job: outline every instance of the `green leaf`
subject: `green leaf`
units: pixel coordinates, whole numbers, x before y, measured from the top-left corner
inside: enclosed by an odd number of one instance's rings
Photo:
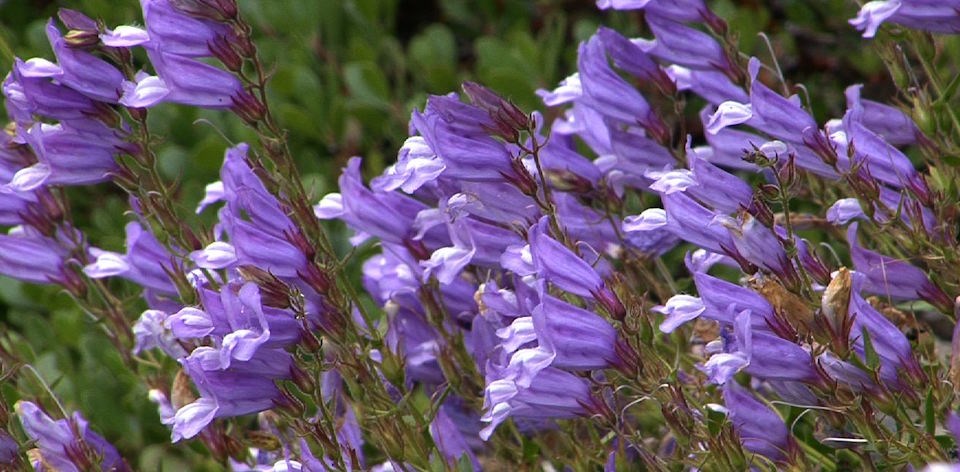
[[[935,434],[937,422],[936,419],[936,409],[935,400],[933,395],[934,389],[928,389],[925,400],[924,409],[924,423],[926,432],[931,435]]]
[[[411,40],[408,49],[408,53],[411,64],[411,74],[432,93],[443,93],[457,88],[456,65],[456,45],[454,35],[447,26],[440,24],[432,24]]]
[[[864,327],[861,331],[863,337],[865,364],[871,370],[875,370],[879,368],[880,364],[880,359],[874,347],[868,330]]]
[[[390,106],[388,98],[389,94],[389,87],[381,69],[374,62],[351,62],[344,65],[344,78],[350,97],[349,102],[356,106],[373,108],[379,110],[389,110]]]

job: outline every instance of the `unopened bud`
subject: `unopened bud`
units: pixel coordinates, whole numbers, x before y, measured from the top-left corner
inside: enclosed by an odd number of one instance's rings
[[[208,47],[212,55],[223,63],[227,69],[234,72],[238,72],[242,69],[243,63],[243,59],[232,46],[233,45],[222,36],[219,36],[208,43]]]
[[[511,161],[511,166],[512,172],[508,173],[500,173],[504,178],[526,195],[531,196],[536,195],[538,187],[536,180],[523,163],[521,159],[514,157]]]
[[[619,321],[623,321],[626,315],[626,310],[616,293],[605,286],[602,286],[593,293],[597,301],[607,312],[611,317]]]
[[[321,352],[323,345],[322,339],[316,336],[311,330],[306,327],[301,327],[299,339],[301,347],[308,352],[313,353],[317,353]]]
[[[63,37],[65,43],[68,47],[75,48],[90,48],[100,44],[99,32],[94,31],[70,30]]]
[[[259,289],[262,302],[262,305],[277,308],[288,308],[290,305],[290,287],[271,273],[253,265],[243,265],[236,268],[237,270],[244,279],[257,285]]]
[[[330,276],[326,273],[315,263],[308,263],[304,272],[298,272],[298,276],[303,280],[318,293],[322,295],[328,293],[332,284]]]
[[[545,170],[546,178],[554,188],[566,192],[571,192],[581,194],[589,193],[593,188],[592,183],[587,179],[568,170],[563,169],[559,170],[554,170]]]
[[[290,371],[291,381],[305,394],[309,394],[315,390],[316,383],[310,374],[296,364],[292,364]]]
[[[465,82],[462,87],[464,91],[469,97],[472,103],[478,107],[486,111],[497,125],[503,125],[506,129],[519,130],[524,130],[530,128],[530,121],[529,116],[522,112],[516,105],[509,101],[504,99],[489,89],[483,86],[473,82]]]
[[[266,106],[247,90],[243,90],[231,96],[232,105],[231,110],[247,123],[254,124],[263,120],[266,114]]]
[[[170,0],[171,5],[178,10],[190,16],[221,22],[235,18],[237,13],[237,8],[234,0]]]
[[[91,31],[96,32],[98,27],[95,21],[86,15],[78,11],[66,8],[62,8],[58,10],[58,17],[61,21],[68,29],[73,30]]]
[[[302,417],[306,411],[304,403],[298,398],[285,389],[280,387],[278,396],[272,399],[274,405],[279,409],[288,413],[294,417]]]

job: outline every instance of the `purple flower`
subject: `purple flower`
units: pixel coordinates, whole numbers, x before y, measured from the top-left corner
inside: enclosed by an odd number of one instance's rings
[[[915,183],[921,185],[920,178],[908,157],[900,151],[869,130],[862,124],[854,120],[849,111],[844,122],[847,138],[853,147],[853,165],[864,165],[872,177],[895,188],[908,188]]]
[[[916,142],[921,133],[912,119],[899,109],[885,104],[860,98],[861,85],[854,85],[847,88],[845,95],[847,100],[848,113],[853,112],[855,120],[863,124],[866,128],[880,137],[886,142],[895,146],[908,145]]]
[[[845,198],[836,201],[827,211],[826,217],[829,222],[835,225],[844,225],[851,220],[865,218],[865,215],[862,210],[858,199],[854,198]]]
[[[14,406],[26,434],[39,450],[42,462],[55,470],[69,472],[78,472],[88,470],[104,470],[129,471],[130,469],[120,456],[114,447],[98,434],[89,429],[87,422],[77,411],[70,419],[54,420],[33,403],[26,401],[20,401]],[[42,467],[39,462],[34,467]]]
[[[731,421],[741,440],[745,449],[775,461],[781,461],[786,460],[788,455],[793,454],[797,447],[782,418],[771,408],[758,400],[752,395],[734,382],[728,382],[723,389],[723,399]]]
[[[165,319],[164,324],[177,337],[183,340],[210,337],[216,344],[219,350],[221,368],[227,368],[235,360],[245,361],[250,359],[258,349],[284,347],[297,342],[300,334],[300,324],[292,314],[284,310],[262,306],[260,290],[251,282],[241,284],[234,282],[222,287],[218,292],[203,288],[199,291],[202,308],[186,307]]]
[[[662,314],[667,317],[660,326],[660,330],[665,333],[670,333],[683,324],[700,316],[707,309],[699,298],[693,296],[681,294],[673,295],[664,305],[654,306],[652,310]]]
[[[463,103],[455,96],[431,96],[423,112],[415,111],[411,118],[412,125],[423,138],[427,146],[442,162],[432,164],[433,172],[437,172],[436,167],[441,163],[444,167],[441,175],[446,178],[485,182],[490,181],[503,181],[506,176],[512,176],[516,173],[511,164],[511,155],[504,143],[493,138],[489,133],[496,128],[488,113],[479,107]],[[416,151],[421,155],[425,155],[426,149],[421,148]]]
[[[77,128],[63,124],[51,125],[43,123],[33,124],[22,136],[37,157],[39,163],[20,170],[12,179],[8,187],[20,191],[30,191],[42,185],[89,185],[109,180],[110,174],[118,169],[115,159],[122,151],[125,144],[122,138],[116,131],[96,122],[91,122],[83,128]]]
[[[774,322],[774,310],[772,305],[761,295],[749,289],[700,272],[694,274],[694,279],[701,302],[707,309],[702,312],[702,316],[719,321],[731,327],[734,323],[736,314],[748,310],[752,316],[750,317],[753,329],[769,331],[768,322]]]
[[[304,271],[308,261],[299,242],[300,234],[275,196],[268,191],[246,160],[248,145],[241,144],[227,150],[221,170],[223,198],[228,203],[219,213],[220,222],[229,237],[237,264],[253,265],[269,271],[280,278],[295,278],[299,273]],[[212,250],[205,250],[195,255],[202,263],[219,265],[229,264],[231,257],[227,248],[222,243]]]
[[[621,10],[642,9],[649,15],[656,15],[676,21],[689,22],[701,22],[713,17],[713,13],[708,10],[703,0],[597,0],[597,7],[601,9],[612,9]]]
[[[910,300],[923,299],[929,301],[937,306],[952,306],[949,297],[933,284],[923,271],[904,261],[889,257],[861,247],[857,242],[857,232],[858,224],[854,223],[848,228],[847,237],[855,270],[865,276],[863,288],[866,292],[897,299]]]
[[[136,342],[133,351],[135,355],[150,349],[160,348],[168,355],[176,359],[185,357],[189,354],[179,343],[172,331],[164,326],[169,314],[162,311],[150,309],[143,312],[133,327],[133,332]]]
[[[761,379],[812,382],[817,380],[818,376],[813,364],[811,354],[796,344],[769,333],[753,329],[751,325],[755,323],[749,310],[744,310],[736,314],[733,325],[736,344],[725,341],[724,352],[713,354],[703,366],[698,367],[707,374],[711,382],[725,385],[739,370],[744,370],[753,376]]]
[[[646,128],[662,128],[660,121],[653,113],[648,103],[639,92],[625,81],[611,69],[601,37],[596,35],[580,45],[578,53],[578,66],[583,94],[579,100],[606,116],[627,124],[640,124]]]
[[[397,162],[386,169],[382,175],[377,177],[371,181],[371,188],[376,191],[385,192],[400,189],[407,193],[413,193],[421,187],[437,179],[446,168],[445,164],[432,150],[423,136],[412,136],[405,141],[398,154]]]
[[[689,90],[715,106],[725,102],[730,101],[743,103],[748,101],[749,97],[743,89],[733,83],[725,73],[717,71],[689,68],[678,65],[672,65],[665,68],[666,73],[680,91]]]
[[[292,359],[287,352],[277,349],[259,349],[252,358],[246,361],[233,361],[228,369],[221,369],[221,355],[215,348],[199,347],[180,362],[201,395],[199,399],[178,409],[174,417],[173,430],[173,441],[195,436],[215,418],[237,416],[271,409],[280,393],[275,384],[277,380],[289,378]]]
[[[610,28],[600,27],[596,34],[601,40],[613,60],[615,66],[639,79],[656,83],[665,92],[675,88],[670,78],[660,66],[636,43],[626,38]],[[550,102],[545,104],[552,105]]]
[[[867,279],[862,273],[854,272],[849,307],[849,316],[855,316],[850,336],[854,348],[864,356],[865,342],[863,335],[863,329],[869,333],[873,349],[880,359],[880,376],[887,383],[887,387],[893,389],[906,387],[902,375],[908,375],[912,380],[924,381],[926,377],[913,353],[910,342],[901,330],[871,305],[859,294]]]
[[[444,463],[451,468],[455,468],[463,456],[466,456],[470,463],[473,470],[478,471],[482,469],[481,465],[477,458],[468,444],[467,440],[462,434],[454,421],[446,412],[447,407],[442,407],[437,410],[437,413],[430,425],[430,434],[442,456]]]
[[[46,29],[48,39],[57,58],[60,72],[55,77],[57,81],[95,100],[111,103],[116,103],[120,97],[121,86],[124,80],[123,74],[113,65],[81,49],[68,46],[59,31],[51,19]]]
[[[41,115],[51,119],[86,121],[92,116],[98,116],[98,105],[94,100],[68,86],[51,81],[50,76],[56,74],[56,69],[51,69],[52,63],[44,62],[48,66],[38,70],[34,67],[38,64],[28,64],[17,58],[13,69],[2,85],[7,102],[8,113],[20,124],[28,124],[33,122],[33,115]]]
[[[735,75],[736,68],[731,62],[721,46],[712,36],[672,20],[653,15],[645,18],[656,39],[643,43],[639,46],[649,54],[667,62],[695,69],[724,72]]]
[[[12,234],[0,235],[0,274],[28,282],[40,284],[60,283],[66,279],[64,264],[69,252],[59,241],[37,234],[33,229],[23,228],[20,231]]]
[[[489,439],[496,427],[508,418],[559,419],[577,417],[588,413],[584,405],[591,405],[593,401],[589,385],[584,379],[566,371],[549,367],[539,372],[536,381],[527,388],[519,388],[513,380],[497,379],[498,368],[491,366],[488,370],[488,380],[484,398],[484,413],[481,420],[490,424],[480,432],[480,437],[485,440]]]
[[[162,102],[169,102],[205,108],[229,108],[234,106],[234,98],[246,93],[239,79],[230,73],[191,58],[168,53],[163,50],[148,50],[149,59],[158,76],[139,74],[135,82],[123,82],[123,95],[119,101],[124,106],[136,108],[147,108]]]
[[[960,33],[960,3],[955,0],[876,0],[867,3],[862,6],[856,18],[849,21],[856,29],[863,32],[863,37],[868,38],[874,37],[881,24],[888,21],[911,28],[940,33]]]
[[[672,232],[675,236],[715,253],[726,254],[738,257],[733,239],[729,231],[720,224],[712,223],[717,213],[705,207],[683,192],[661,194],[663,210],[656,209],[646,210],[639,219],[626,218],[624,222],[624,230],[629,231],[645,231],[664,226]],[[640,221],[650,222],[639,227],[634,224]],[[665,218],[665,223],[661,225],[662,218]]]
[[[178,291],[170,276],[183,271],[183,267],[177,262],[177,257],[170,254],[150,232],[144,230],[139,222],[129,222],[126,227],[126,241],[127,253],[123,255],[112,252],[95,249],[91,251],[97,260],[84,268],[84,274],[93,278],[120,276],[136,283],[149,290],[166,295],[177,295]]]
[[[341,192],[326,195],[315,208],[316,217],[323,219],[338,218],[344,221],[355,230],[378,238],[384,241],[401,245],[415,235],[413,225],[419,213],[427,208],[424,204],[396,192],[378,192],[367,189],[363,184],[360,172],[361,159],[352,157],[339,180]]]
[[[144,19],[150,40],[146,47],[167,53],[187,57],[212,57],[209,45],[220,38],[232,38],[233,36],[227,24],[202,19],[189,15],[175,6],[176,2],[169,0],[141,0]]]
[[[730,213],[749,208],[753,199],[753,193],[751,187],[738,177],[723,170],[708,162],[696,153],[688,150],[688,164],[691,170],[681,169],[664,172],[648,172],[647,176],[655,180],[650,186],[650,190],[660,193],[667,194],[678,192],[687,192],[699,201],[709,204],[715,209],[724,213]]]
[[[563,290],[584,297],[595,299],[613,313],[619,313],[623,308],[616,296],[605,284],[596,270],[562,244],[547,234],[548,217],[543,217],[538,224],[531,227],[528,238],[530,243],[530,251],[534,267],[539,276]]]

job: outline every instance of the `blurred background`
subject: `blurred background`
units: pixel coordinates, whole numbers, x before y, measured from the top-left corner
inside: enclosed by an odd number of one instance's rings
[[[289,134],[290,146],[316,199],[336,189],[336,180],[345,161],[356,154],[364,157],[366,175],[375,175],[392,162],[406,136],[410,110],[423,105],[428,94],[443,94],[458,90],[464,80],[480,81],[528,110],[543,109],[533,91],[551,87],[575,70],[577,45],[603,23],[631,36],[645,36],[638,13],[597,11],[590,0],[239,0],[243,16],[254,25],[262,58],[272,67],[271,105]],[[68,296],[52,288],[33,286],[0,277],[0,330],[8,332],[15,349],[42,374],[69,409],[80,409],[100,433],[115,443],[137,470],[220,470],[217,464],[203,462],[201,448],[169,444],[169,431],[162,426],[142,384],[124,369],[116,353]],[[820,123],[844,111],[843,88],[850,83],[865,83],[865,97],[883,99],[893,94],[881,62],[847,22],[859,7],[847,0],[723,0],[708,3],[739,35],[741,50],[770,63],[771,47],[788,79],[814,91],[812,106]],[[189,220],[206,184],[217,179],[224,149],[232,143],[252,139],[239,120],[220,113],[166,105],[150,111],[154,134],[164,139],[160,148],[162,171],[171,183],[176,181],[181,214]],[[0,0],[0,70],[7,72],[16,56],[25,60],[37,56],[52,58],[43,26],[61,7],[79,10],[111,26],[143,23],[136,0]],[[127,203],[120,189],[107,185],[69,190],[76,222],[96,247],[122,252]],[[137,304],[134,289],[114,280],[116,288]],[[17,395],[12,385],[2,385],[2,393],[11,404]],[[346,246],[343,227],[332,227],[338,242]],[[211,224],[213,214],[198,217],[197,224]],[[40,395],[39,386],[26,384],[19,387]],[[757,33],[762,30],[768,34],[770,47]],[[129,315],[134,320],[141,312],[134,308]]]

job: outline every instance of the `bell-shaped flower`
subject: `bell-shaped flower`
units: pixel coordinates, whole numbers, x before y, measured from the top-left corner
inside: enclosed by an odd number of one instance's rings
[[[718,106],[724,102],[745,103],[749,101],[747,93],[740,87],[733,83],[727,75],[718,71],[689,68],[673,64],[664,69],[668,77],[675,82],[677,90],[682,91],[688,90],[699,96],[711,104]]]
[[[487,384],[484,394],[484,413],[480,420],[489,424],[479,433],[482,439],[487,440],[498,425],[510,417],[538,419],[565,419],[590,414],[585,406],[593,403],[589,384],[582,378],[566,371],[549,367],[539,372],[536,381],[527,388],[519,388],[513,380],[497,379],[499,371],[497,367],[491,365],[487,370]]]
[[[126,227],[126,241],[127,253],[123,255],[103,250],[92,250],[96,260],[84,268],[84,272],[88,277],[97,278],[119,276],[135,282],[145,288],[163,294],[176,295],[178,292],[170,276],[184,270],[175,257],[150,233],[137,222],[129,222]]]
[[[174,417],[173,442],[194,437],[215,418],[237,416],[271,409],[280,394],[275,382],[289,377],[292,360],[289,353],[279,349],[259,349],[252,358],[246,361],[233,361],[228,369],[222,369],[220,352],[210,347],[199,347],[180,362],[201,395],[199,399],[178,409]]]
[[[529,233],[530,251],[533,263],[538,275],[545,280],[570,293],[584,297],[595,299],[609,309],[611,303],[615,305],[620,303],[616,296],[605,284],[603,280],[593,267],[561,243],[550,236],[547,232],[548,221],[547,217],[543,217],[538,224],[531,227]]]
[[[127,81],[122,84],[123,94],[119,101],[124,106],[135,108],[147,108],[162,102],[169,102],[205,108],[229,108],[234,106],[234,98],[245,92],[239,79],[233,74],[196,60],[167,52],[162,50],[148,50],[148,54],[157,76],[138,75],[136,82]]]
[[[729,418],[738,434],[745,449],[777,462],[783,461],[796,452],[798,447],[782,418],[772,409],[734,382],[728,382],[723,389],[723,399]]]
[[[138,354],[147,350],[158,348],[174,359],[185,357],[189,354],[178,341],[173,332],[164,325],[169,315],[161,310],[150,309],[142,313],[132,329],[135,339],[134,354]]]
[[[939,33],[960,33],[960,13],[956,10],[960,7],[955,0],[944,1],[936,0],[874,0],[863,5],[859,11],[857,17],[848,21],[856,29],[863,32],[863,37],[868,38],[874,37],[880,26],[887,21],[905,26],[909,28]]]
[[[400,245],[415,235],[413,224],[419,213],[428,207],[418,201],[398,193],[371,191],[363,185],[360,169],[361,162],[360,158],[351,158],[339,180],[340,192],[326,195],[315,208],[316,217],[323,219],[338,218],[345,222],[356,231],[371,235],[385,241]]]
[[[175,0],[140,0],[147,31],[150,39],[147,47],[157,50],[161,50],[171,54],[188,57],[209,57],[213,56],[208,45],[222,37],[234,37],[227,24],[203,19],[192,16],[179,9]]]
[[[112,470],[122,472],[131,470],[114,447],[101,436],[90,429],[86,420],[77,412],[68,419],[54,420],[35,404],[28,401],[19,401],[15,406],[16,412],[25,433],[39,451],[39,461],[33,465],[39,470],[49,467],[54,470],[68,472],[80,472],[86,470]]]
[[[818,378],[811,354],[796,344],[769,333],[757,330],[752,327],[752,315],[748,309],[736,314],[733,325],[735,341],[735,346],[728,340],[724,341],[724,351],[712,355],[708,361],[698,368],[706,373],[711,382],[725,385],[739,370],[744,370],[753,376],[762,379],[813,382]]]
[[[399,188],[407,193],[413,193],[424,185],[437,179],[446,168],[445,164],[433,151],[422,136],[413,136],[406,140],[399,151],[396,164],[389,166],[382,175],[371,181],[371,188],[376,191],[386,192],[395,190]]]
[[[626,38],[614,30],[606,27],[600,27],[597,32],[607,51],[613,60],[615,66],[628,73],[644,81],[656,83],[665,92],[672,90],[674,86],[670,78],[654,59],[643,50],[637,43]]]
[[[937,306],[952,305],[948,296],[943,293],[941,289],[932,283],[924,272],[907,262],[883,255],[860,246],[857,241],[857,232],[858,224],[854,223],[848,228],[847,237],[854,269],[866,277],[862,288],[869,293],[901,300],[912,300],[923,299],[929,301]]]
[[[869,130],[891,145],[898,146],[914,144],[922,133],[912,119],[899,109],[889,105],[861,98],[860,93],[862,86],[858,84],[848,87],[845,92],[848,110],[854,120],[859,122]]]
[[[736,247],[729,231],[723,226],[713,222],[718,213],[705,207],[683,192],[660,194],[667,222],[666,227],[677,237],[715,253],[739,256],[736,252]]]
[[[504,181],[504,177],[516,173],[511,164],[511,155],[504,143],[490,136],[495,127],[487,112],[475,106],[463,103],[454,96],[431,96],[423,112],[415,111],[411,118],[411,124],[422,137],[429,148],[440,160],[444,167],[442,176],[447,178],[481,182],[494,181]]]
[[[0,274],[30,283],[45,284],[57,283],[66,280],[65,261],[69,255],[69,251],[59,241],[43,236],[28,228],[8,234],[0,235]]]
[[[17,58],[13,69],[4,82],[3,89],[8,112],[18,123],[29,124],[33,122],[33,116],[38,115],[57,120],[69,120],[88,121],[90,116],[97,116],[98,108],[96,101],[65,85],[51,80],[51,67],[44,67],[39,70]]]
[[[454,420],[446,413],[447,407],[440,407],[429,428],[432,438],[442,456],[443,462],[450,468],[456,468],[465,455],[473,470],[478,471],[483,469],[467,440],[462,434]]]
[[[713,15],[702,0],[596,0],[597,7],[601,9],[631,10],[636,9],[642,10],[648,15],[654,15],[680,22],[703,22]]]
[[[898,389],[907,387],[902,381],[907,378],[923,381],[926,377],[914,355],[910,342],[902,331],[861,296],[860,291],[867,281],[865,275],[853,271],[851,291],[849,302],[849,316],[854,317],[850,337],[855,350],[865,357],[865,348],[864,329],[869,335],[873,350],[880,359],[880,375],[890,389]]]
[[[580,45],[578,53],[578,66],[583,94],[579,101],[595,109],[600,113],[623,123],[632,124],[639,123],[645,127],[651,126],[655,118],[649,105],[640,93],[612,70],[608,62],[606,50],[600,36],[595,35]]]
[[[774,321],[774,308],[764,297],[754,291],[736,284],[714,277],[702,272],[694,273],[694,279],[701,303],[707,309],[701,313],[705,318],[712,319],[731,326],[734,324],[735,314],[748,310],[751,314],[752,327],[756,330],[769,330],[768,322]]]
[[[26,169],[11,182],[11,187],[19,191],[29,191],[41,185],[89,185],[109,180],[110,174],[118,169],[115,159],[122,151],[125,144],[122,138],[116,131],[98,123],[92,123],[83,129],[79,129],[63,124],[50,125],[43,123],[37,123],[21,134],[39,160],[39,164]]]
[[[853,220],[865,218],[865,215],[861,207],[858,199],[854,198],[844,198],[836,201],[826,212],[826,217],[829,222],[835,225],[844,225]]]
[[[723,72],[728,71],[732,73],[734,67],[722,47],[712,36],[678,22],[654,15],[646,17],[646,22],[655,36],[654,40],[641,43],[640,47],[649,54],[669,63],[676,64],[690,68]]]
[[[56,77],[58,81],[83,94],[93,99],[109,103],[116,103],[121,95],[121,87],[124,80],[123,74],[113,65],[79,48],[74,48],[67,45],[59,30],[51,19],[46,28],[47,36],[57,58],[60,72]]]
[[[700,298],[689,295],[681,294],[673,295],[664,305],[659,305],[652,308],[653,311],[663,314],[667,317],[660,326],[660,330],[665,333],[671,333],[681,325],[700,316],[706,309]]]

